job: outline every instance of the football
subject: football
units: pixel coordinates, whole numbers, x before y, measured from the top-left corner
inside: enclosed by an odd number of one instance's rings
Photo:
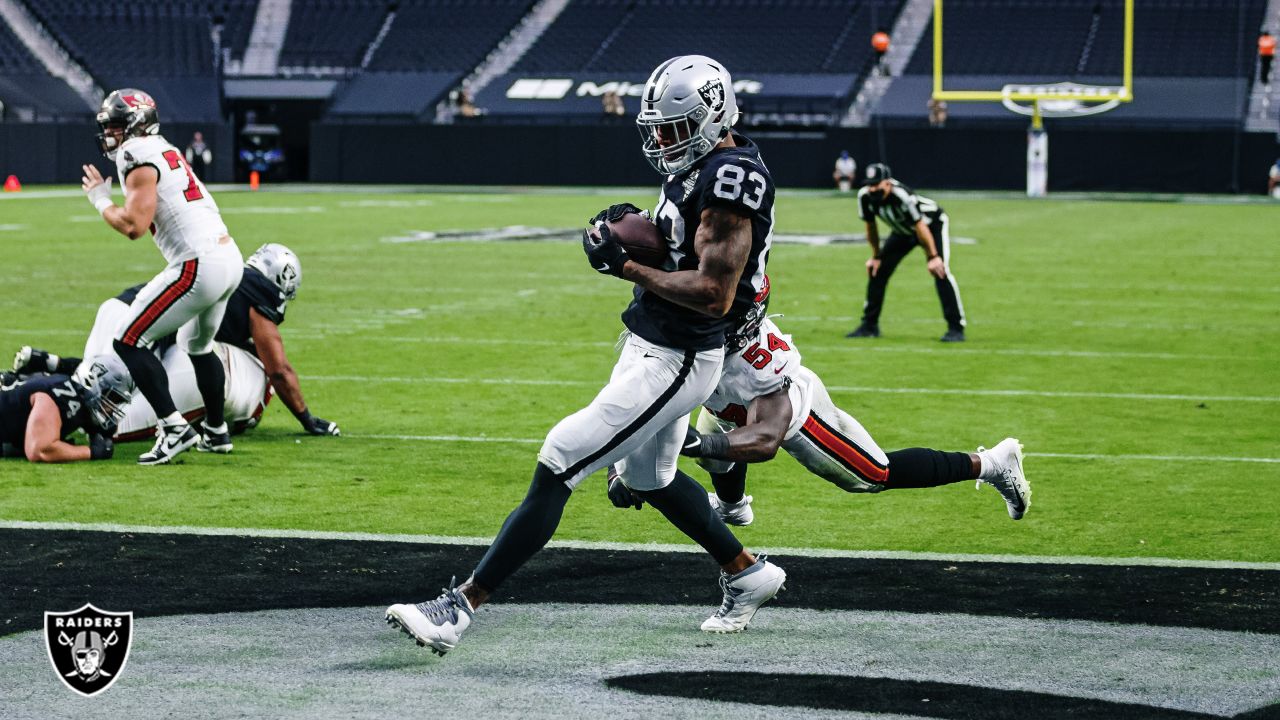
[[[657,226],[638,213],[629,213],[624,215],[617,221],[608,223],[613,236],[625,250],[631,259],[643,265],[660,269],[665,263],[669,253],[667,241]]]

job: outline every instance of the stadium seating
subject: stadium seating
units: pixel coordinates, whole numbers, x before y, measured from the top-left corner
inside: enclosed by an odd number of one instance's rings
[[[64,81],[49,76],[45,68],[27,49],[6,24],[0,24],[0,103],[4,103],[6,116],[33,119],[43,116],[49,117],[67,114],[84,114],[88,111],[85,103]]]
[[[330,68],[357,68],[370,44],[385,21],[390,5],[384,0],[293,0],[288,30],[280,56],[280,65],[287,67]]]
[[[1153,125],[1230,126],[1239,123],[1253,70],[1253,34],[1262,22],[1267,0],[1242,0],[1225,4],[1217,0],[1137,0],[1135,7],[1133,72],[1136,102],[1085,122],[1124,122]],[[1123,66],[1123,0],[946,0],[944,18],[944,74],[946,89],[997,89],[1006,83],[1075,81],[1090,84],[1116,85],[1121,82]],[[934,54],[932,20],[902,78],[897,79],[876,110],[882,118],[925,122],[925,104],[931,92]],[[950,104],[951,121],[1025,122],[996,103]]]
[[[217,0],[208,7],[214,23],[222,23],[221,41],[223,48],[229,50],[230,58],[243,59],[253,27],[259,0]]]
[[[210,120],[220,117],[220,94],[213,44],[212,30],[215,16],[225,21],[224,33],[233,52],[243,52],[258,0],[98,0],[90,3],[82,0],[24,0],[29,9],[66,51],[104,87],[141,86],[162,102],[167,118],[185,120]]]
[[[395,20],[374,56],[368,69],[379,71],[455,71],[461,76],[472,70],[511,30],[532,6],[531,0],[475,0],[463,4],[456,0],[408,0],[400,3]]]
[[[777,0],[699,0],[677,3],[666,0],[584,0],[572,3],[514,68],[524,72],[609,71],[648,70],[677,52],[699,52],[720,60],[735,71],[779,74],[856,73],[864,69],[872,56],[866,40],[877,27],[891,25],[901,5],[901,0],[863,0],[859,2],[816,0],[800,3]]]
[[[701,53],[721,61],[738,80],[760,81],[757,89],[738,93],[748,113],[803,113],[831,120],[875,60],[867,39],[876,29],[892,27],[903,0],[695,0],[686,3],[669,0],[578,0],[570,4],[500,82],[504,90],[523,77],[566,77],[597,84],[613,81],[642,83],[654,66],[678,53]],[[480,104],[503,114],[562,112],[571,115],[598,116],[601,108],[595,92],[567,98],[557,106],[540,101],[515,103],[493,90],[479,97]]]

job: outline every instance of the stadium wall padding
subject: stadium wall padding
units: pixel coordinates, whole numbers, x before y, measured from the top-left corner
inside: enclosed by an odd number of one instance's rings
[[[652,185],[659,179],[639,154],[639,136],[631,126],[443,124],[313,123],[310,141],[310,180],[323,182],[512,185]],[[1275,135],[1202,130],[1072,129],[1064,123],[1050,126],[1050,189],[1060,191],[1265,192],[1267,170],[1280,154]],[[922,188],[989,189],[1020,190],[1025,187],[1025,132],[1016,128],[956,128],[938,130],[919,128],[837,128],[790,132],[753,130],[747,133],[760,143],[767,163],[780,187],[829,187],[832,162],[842,149],[850,150],[862,168],[869,162],[887,161],[904,182]],[[79,183],[81,164],[95,160],[105,172],[111,168],[98,152],[92,123],[42,124],[0,123],[0,179],[15,173],[24,184]],[[196,129],[204,132],[214,152],[214,169],[203,179],[209,182],[232,182],[235,166],[234,128],[229,124],[163,123],[161,132],[182,149]]]
[[[322,122],[312,125],[310,180],[323,182],[512,185],[650,185],[659,179],[640,154],[638,133],[631,126],[458,124],[438,125]],[[1050,189],[1060,191],[1241,192],[1264,193],[1268,168],[1280,153],[1274,135],[1202,130],[1072,129],[1064,124],[1050,127]],[[886,161],[908,185],[929,188],[1024,190],[1026,131],[1007,128],[884,128],[833,128],[793,132],[747,131],[761,146],[764,158],[780,187],[829,187],[833,160],[846,148],[863,168],[869,162]],[[1234,155],[1238,139],[1239,163]]]
[[[91,121],[84,123],[56,123],[50,124],[0,123],[0,181],[12,173],[24,184],[79,184],[82,164],[94,163],[106,174],[114,174],[114,165],[101,156],[96,140],[97,126]],[[184,150],[195,131],[202,131],[214,155],[212,171],[205,174],[201,181],[221,183],[232,182],[234,163],[234,131],[229,123],[162,123],[160,132],[180,150]]]

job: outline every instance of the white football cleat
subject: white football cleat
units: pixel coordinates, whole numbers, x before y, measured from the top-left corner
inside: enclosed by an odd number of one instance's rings
[[[185,422],[180,425],[167,426],[161,421],[157,426],[156,434],[157,440],[151,450],[139,456],[137,463],[145,466],[167,464],[180,454],[188,450],[198,442],[198,434]]]
[[[708,498],[711,506],[719,515],[726,525],[747,526],[753,522],[754,514],[750,505],[754,497],[748,495],[743,497],[738,503],[723,503],[714,492],[708,492]]]
[[[1021,519],[1029,508],[1032,492],[1022,467],[1023,445],[1016,438],[1006,438],[988,451],[980,445],[978,452],[983,469],[974,487],[979,488],[984,482],[996,489],[1005,499],[1009,516],[1015,520]]]
[[[471,623],[474,611],[466,597],[456,589],[456,576],[438,599],[416,604],[394,604],[386,610],[386,622],[414,639],[419,647],[428,646],[432,652],[441,656],[456,647],[462,634]]]
[[[762,554],[753,565],[733,577],[722,571],[719,582],[723,592],[722,606],[700,626],[702,631],[716,633],[737,633],[747,628],[757,610],[781,590],[786,579],[786,573],[779,567],[767,561]]]

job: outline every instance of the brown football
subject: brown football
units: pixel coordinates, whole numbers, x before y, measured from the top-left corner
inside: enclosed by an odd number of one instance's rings
[[[610,232],[614,238],[626,251],[630,259],[647,266],[657,268],[663,267],[669,255],[669,249],[667,241],[656,225],[637,213],[628,213],[615,222],[609,222]]]

